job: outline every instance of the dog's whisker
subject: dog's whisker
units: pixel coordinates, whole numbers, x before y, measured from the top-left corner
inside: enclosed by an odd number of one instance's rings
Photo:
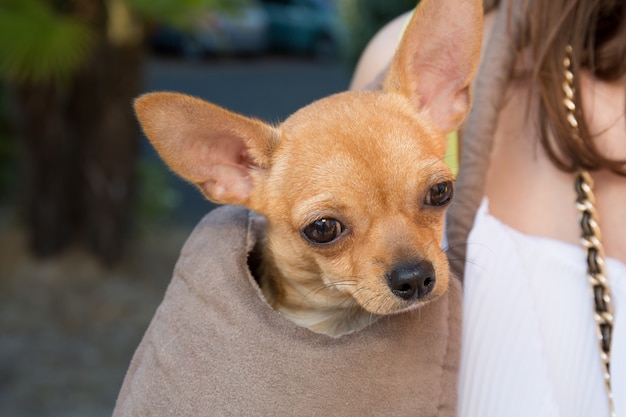
[[[313,293],[316,295],[325,290],[342,287],[346,287],[353,286],[358,283],[358,279],[344,279],[346,280],[337,281],[329,283],[325,283],[311,290],[309,293]]]
[[[382,314],[378,312],[381,311],[380,304],[378,301],[382,298],[383,298],[383,295],[381,294],[376,293],[375,291],[371,291],[373,295],[373,296],[365,300],[362,307],[371,313],[376,314]],[[369,307],[372,305],[376,306],[376,308],[372,309]]]
[[[358,282],[358,276],[353,279],[347,279],[336,281],[329,283],[325,283],[312,289],[303,296],[302,299],[304,301],[308,298],[317,296],[321,293],[326,290],[335,289],[343,287],[348,287],[356,285]],[[343,300],[339,305],[340,306],[348,300]]]

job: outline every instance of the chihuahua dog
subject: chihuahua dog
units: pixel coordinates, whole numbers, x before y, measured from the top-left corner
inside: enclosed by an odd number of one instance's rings
[[[330,96],[304,107],[277,126],[234,113],[196,98],[174,93],[149,93],[136,100],[135,109],[146,136],[172,170],[198,187],[207,198],[219,204],[243,205],[266,218],[260,266],[253,273],[269,305],[289,319],[315,332],[336,336],[360,330],[379,317],[412,309],[446,293],[450,273],[442,244],[444,214],[453,194],[453,175],[443,161],[446,151],[446,134],[458,128],[470,106],[470,85],[479,60],[482,29],[482,6],[480,0],[422,0],[406,29],[380,91],[345,92]]]

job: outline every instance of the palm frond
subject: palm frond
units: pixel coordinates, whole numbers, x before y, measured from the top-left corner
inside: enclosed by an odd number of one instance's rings
[[[86,24],[74,18],[57,13],[45,2],[35,0],[5,1],[0,6],[0,78],[23,83],[63,82],[68,80],[84,63],[95,40],[95,32]]]
[[[221,10],[232,11],[236,10],[240,7],[250,3],[250,0],[126,0],[130,7],[141,17],[145,20],[166,23],[175,27],[186,28],[193,24],[195,18],[205,12],[212,10]]]

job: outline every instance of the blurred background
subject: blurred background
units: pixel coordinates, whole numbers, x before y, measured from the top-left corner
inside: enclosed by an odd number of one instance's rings
[[[0,416],[110,416],[130,359],[164,293],[180,249],[191,229],[213,207],[192,187],[170,174],[142,135],[130,107],[134,97],[147,91],[170,90],[194,95],[244,114],[277,123],[310,101],[347,89],[353,68],[365,44],[380,27],[399,14],[415,6],[415,0],[59,0],[0,0]]]

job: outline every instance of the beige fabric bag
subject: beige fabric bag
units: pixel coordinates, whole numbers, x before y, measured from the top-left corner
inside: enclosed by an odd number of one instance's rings
[[[457,388],[461,324],[461,293],[459,281],[452,279],[447,294],[417,310],[384,318],[361,331],[335,339],[298,326],[284,318],[266,303],[250,273],[246,261],[257,239],[253,231],[253,216],[244,208],[225,206],[213,211],[201,221],[184,246],[166,295],[133,358],[118,399],[113,416],[456,416]]]

